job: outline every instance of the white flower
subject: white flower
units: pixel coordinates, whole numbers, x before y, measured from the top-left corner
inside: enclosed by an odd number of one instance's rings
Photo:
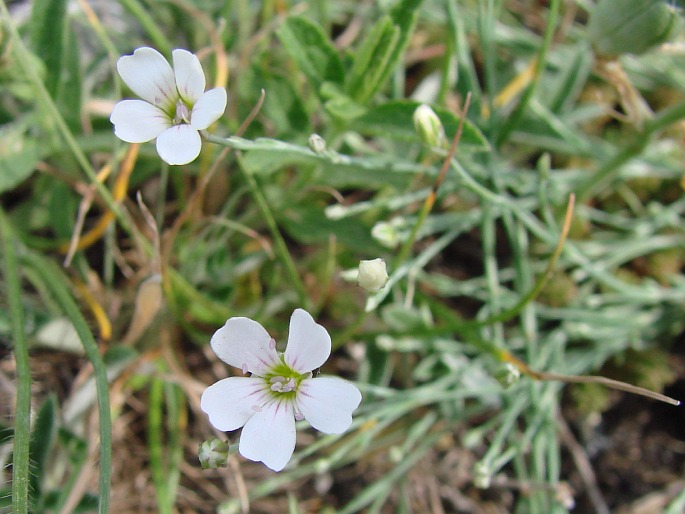
[[[213,350],[221,360],[252,375],[248,377],[231,377],[221,380],[206,389],[201,398],[201,407],[214,427],[222,431],[231,431],[243,427],[238,450],[247,459],[262,462],[274,471],[281,471],[291,458],[295,447],[295,420],[306,419],[315,429],[328,434],[339,434],[347,430],[352,423],[352,413],[361,402],[361,394],[356,385],[336,377],[313,377],[311,372],[323,365],[331,353],[331,339],[325,328],[315,322],[304,309],[296,309],[291,316],[288,343],[284,354],[277,353],[275,341],[259,323],[244,317],[232,317],[213,336],[210,343]]]
[[[156,146],[161,159],[170,164],[187,164],[198,157],[201,147],[201,139],[198,131],[206,129],[223,114],[227,101],[225,88],[215,88],[205,92],[205,77],[198,57],[186,50],[177,49],[172,52],[173,68],[159,52],[149,47],[137,48],[132,55],[122,56],[117,63],[117,69],[125,84],[143,100],[123,100],[117,103],[110,117],[116,136],[129,143],[142,143],[157,138]]]
[[[361,260],[358,267],[358,277],[357,275],[358,285],[368,292],[377,292],[385,286],[389,278],[387,273],[386,264],[383,259],[378,258],[371,260]]]

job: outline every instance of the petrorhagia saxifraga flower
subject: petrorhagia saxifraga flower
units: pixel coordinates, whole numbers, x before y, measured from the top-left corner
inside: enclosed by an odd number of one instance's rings
[[[206,129],[222,115],[226,107],[227,95],[224,88],[216,88],[205,91],[205,77],[198,57],[185,49],[177,49],[172,52],[173,68],[159,52],[150,47],[137,48],[132,55],[122,56],[117,63],[117,69],[123,81],[141,100],[123,100],[117,103],[110,117],[116,136],[129,143],[142,143],[157,138],[156,147],[161,159],[170,164],[187,164],[198,157],[201,147],[200,130]]]
[[[361,402],[361,393],[355,385],[337,377],[313,377],[312,371],[324,364],[331,352],[331,339],[325,328],[315,322],[309,313],[302,309],[296,309],[291,316],[287,346],[283,354],[277,353],[275,341],[259,323],[244,317],[232,317],[212,337],[210,345],[219,358],[228,364],[239,368],[245,373],[251,373],[250,377],[230,377],[219,381],[205,390],[201,399],[201,407],[214,427],[222,431],[231,431],[243,427],[238,450],[247,459],[262,462],[274,471],[280,471],[285,467],[294,452],[296,436],[295,421],[305,419],[317,430],[329,434],[344,433],[352,424],[352,413]]]

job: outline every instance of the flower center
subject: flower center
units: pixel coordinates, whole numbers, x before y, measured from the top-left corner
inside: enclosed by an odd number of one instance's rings
[[[270,369],[262,377],[273,396],[279,396],[284,395],[293,398],[295,397],[301,381],[309,377],[310,373],[301,374],[289,366],[282,360],[281,362]]]
[[[173,121],[174,125],[186,124],[190,124],[190,117],[191,113],[187,105],[182,101],[184,100],[179,99],[176,104],[176,112]]]

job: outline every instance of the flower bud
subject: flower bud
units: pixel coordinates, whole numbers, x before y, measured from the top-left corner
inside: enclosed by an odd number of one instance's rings
[[[490,487],[492,480],[492,472],[487,464],[481,461],[474,464],[473,469],[473,484],[478,488],[483,489],[487,489]]]
[[[507,389],[517,383],[520,378],[521,373],[515,366],[510,363],[505,363],[495,374],[495,378],[500,384],[503,388]]]
[[[663,0],[600,0],[592,10],[588,26],[588,32],[589,38],[597,54],[604,56],[614,56],[626,53],[639,54],[668,41],[680,25],[680,20],[677,12]]]
[[[327,147],[326,141],[319,135],[314,133],[310,135],[308,141],[308,145],[311,150],[318,155],[322,154],[326,151]]]
[[[229,447],[228,443],[216,438],[205,441],[200,445],[198,452],[198,456],[203,469],[217,468],[225,466],[226,464],[229,452]]]
[[[382,259],[378,258],[373,260],[364,260],[360,261],[357,280],[359,285],[368,292],[373,293],[378,291],[384,287],[388,280],[388,276],[385,262]]]
[[[446,146],[446,138],[443,126],[439,118],[430,106],[422,104],[414,111],[413,118],[415,129],[422,143],[428,146],[441,148]]]
[[[395,248],[405,239],[406,233],[406,224],[404,220],[398,217],[388,222],[382,221],[375,224],[372,229],[371,232],[372,237],[382,245],[388,248]]]

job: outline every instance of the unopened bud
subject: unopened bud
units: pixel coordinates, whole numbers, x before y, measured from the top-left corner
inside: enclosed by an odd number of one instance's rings
[[[311,134],[308,140],[308,145],[311,150],[318,155],[322,154],[326,151],[327,147],[326,141],[320,135],[313,133],[315,134]]]
[[[203,469],[210,469],[222,467],[226,465],[229,452],[229,444],[217,438],[205,441],[200,446],[198,452],[198,456]]]
[[[600,0],[592,10],[588,26],[588,32],[589,38],[596,52],[603,56],[615,56],[627,53],[640,54],[666,42],[674,35],[680,24],[679,14],[665,0]]]
[[[372,229],[371,232],[372,237],[382,245],[388,248],[394,248],[398,246],[404,237],[405,222],[400,218],[395,218],[389,222],[382,221],[375,224]]]
[[[414,111],[413,118],[415,129],[422,143],[428,146],[441,148],[446,146],[446,138],[443,126],[439,118],[430,106],[422,104]]]
[[[378,258],[373,260],[364,260],[360,261],[357,280],[359,285],[368,292],[377,292],[385,286],[389,278],[387,273],[386,264],[382,259]]]
[[[489,466],[481,461],[476,463],[473,467],[473,482],[476,487],[482,489],[487,489],[490,487],[492,480],[492,473]]]
[[[499,369],[495,374],[495,378],[500,384],[503,388],[507,389],[517,383],[520,378],[521,373],[515,366],[510,363],[507,363]]]

